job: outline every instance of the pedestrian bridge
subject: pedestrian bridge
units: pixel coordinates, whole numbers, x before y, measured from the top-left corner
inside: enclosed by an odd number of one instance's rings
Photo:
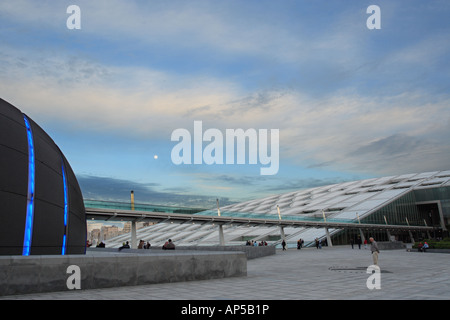
[[[217,212],[213,215],[211,210],[206,211],[194,214],[190,214],[159,212],[154,212],[131,210],[116,209],[96,208],[86,208],[86,218],[94,220],[143,222],[145,221],[158,223],[162,222],[179,223],[194,222],[202,224],[214,224],[218,225],[229,224],[258,225],[274,225],[284,227],[304,227],[325,228],[342,229],[346,228],[372,230],[390,230],[419,231],[432,231],[438,229],[430,226],[395,225],[385,224],[369,224],[347,219],[320,219],[309,217],[308,218],[289,216],[282,216],[281,219],[277,216],[273,216],[234,212],[221,212],[220,217]]]
[[[115,208],[111,207],[96,208],[92,205],[86,207],[86,219],[109,221],[131,221],[132,225],[131,230],[131,243],[135,244],[137,240],[136,235],[136,222],[148,222],[168,224],[185,224],[187,225],[196,224],[204,226],[208,225],[212,229],[217,228],[219,244],[225,246],[224,227],[236,226],[259,227],[269,227],[279,227],[279,241],[272,243],[275,245],[286,237],[284,232],[285,228],[300,230],[305,230],[305,228],[321,229],[326,231],[320,237],[326,236],[328,245],[332,245],[330,233],[333,234],[338,231],[346,229],[360,229],[362,236],[365,231],[384,231],[388,233],[402,231],[411,232],[422,232],[431,233],[439,228],[424,225],[420,226],[409,225],[385,224],[374,224],[362,223],[358,220],[330,218],[304,217],[289,215],[275,215],[251,213],[211,210],[192,209],[192,213],[181,213],[185,208],[162,207],[142,208],[142,210],[135,210]]]

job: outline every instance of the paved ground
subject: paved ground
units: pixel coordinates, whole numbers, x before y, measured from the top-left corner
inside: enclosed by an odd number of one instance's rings
[[[366,273],[367,267],[373,263],[369,250],[346,247],[325,248],[320,250],[313,248],[298,250],[277,251],[276,255],[248,261],[248,276],[243,277],[175,283],[171,283],[104,289],[84,290],[2,297],[0,299],[85,300],[113,299],[178,300],[272,300],[311,299],[344,300],[359,299],[414,300],[433,299],[446,300],[450,299],[450,254],[407,252],[403,250],[382,251],[379,257],[381,289],[368,289],[366,283],[371,274]]]

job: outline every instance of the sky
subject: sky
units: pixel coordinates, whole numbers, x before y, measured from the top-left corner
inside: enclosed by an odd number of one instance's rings
[[[0,4],[0,97],[14,105],[38,123],[53,139],[64,153],[77,177],[85,199],[128,201],[134,189],[136,202],[175,205],[213,207],[217,197],[223,205],[301,189],[348,181],[409,173],[446,170],[450,168],[450,4],[447,0],[425,1],[360,0],[356,1],[294,0],[163,1],[123,0],[94,1],[4,0]],[[172,141],[172,132],[183,128],[194,136],[194,121],[202,121],[203,132],[213,128],[224,134],[230,129],[279,130],[279,169],[274,175],[261,175],[262,162],[238,164],[175,164],[171,153],[179,141]],[[380,7],[380,29],[369,29],[366,22],[373,15],[366,10],[371,4]],[[71,4],[80,7],[80,29],[68,29],[67,24],[74,16],[66,10]],[[199,146],[205,148],[210,142],[205,141]]]

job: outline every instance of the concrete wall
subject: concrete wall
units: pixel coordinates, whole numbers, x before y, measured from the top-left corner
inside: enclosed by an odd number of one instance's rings
[[[450,249],[426,249],[425,253],[441,253],[450,254]],[[415,252],[421,252],[416,248],[410,248],[406,250],[408,251]]]
[[[402,249],[406,247],[406,246],[403,242],[399,241],[393,241],[389,242],[377,242],[378,248],[381,250],[393,250]],[[370,248],[370,241],[368,244],[368,248]]]
[[[125,249],[120,252],[123,253],[150,254],[157,252],[165,253],[176,252],[192,251],[197,252],[201,251],[210,252],[212,251],[217,252],[243,252],[246,256],[248,260],[267,256],[276,254],[276,246],[221,246],[217,246],[176,246],[176,250],[162,250],[161,247],[153,247],[149,250],[143,249]],[[88,248],[88,252],[118,252],[118,249],[114,248]]]
[[[255,246],[257,247],[251,246],[178,246],[175,250],[189,250],[204,251],[233,252],[245,252],[247,259],[251,259],[258,258],[266,256],[273,255],[276,253],[276,246]]]
[[[145,254],[118,253],[99,253],[83,255],[51,256],[0,256],[0,295],[8,295],[45,292],[67,291],[67,279],[73,275],[67,272],[67,268],[72,265],[80,266],[81,284],[81,289],[88,289],[138,285],[180,281],[199,280],[247,275],[247,262],[245,254],[241,252],[225,252],[221,253],[211,252],[171,252]]]

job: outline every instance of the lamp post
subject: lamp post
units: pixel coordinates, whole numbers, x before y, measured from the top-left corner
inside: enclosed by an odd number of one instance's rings
[[[130,244],[131,249],[136,249],[137,247],[136,226],[136,222],[137,221],[133,220],[131,222],[131,246]],[[131,210],[135,210],[134,201],[134,192],[132,189],[131,194]]]
[[[284,233],[284,228],[281,224],[280,227],[280,231],[281,239],[285,241],[286,240],[285,231]],[[282,219],[281,220],[281,215],[279,206],[277,204],[277,210],[280,223]]]
[[[224,246],[225,244],[225,242],[223,230],[223,225],[221,224],[219,224],[219,242],[221,246]],[[219,218],[221,216],[219,204],[219,200],[217,199],[216,199],[218,214]]]

